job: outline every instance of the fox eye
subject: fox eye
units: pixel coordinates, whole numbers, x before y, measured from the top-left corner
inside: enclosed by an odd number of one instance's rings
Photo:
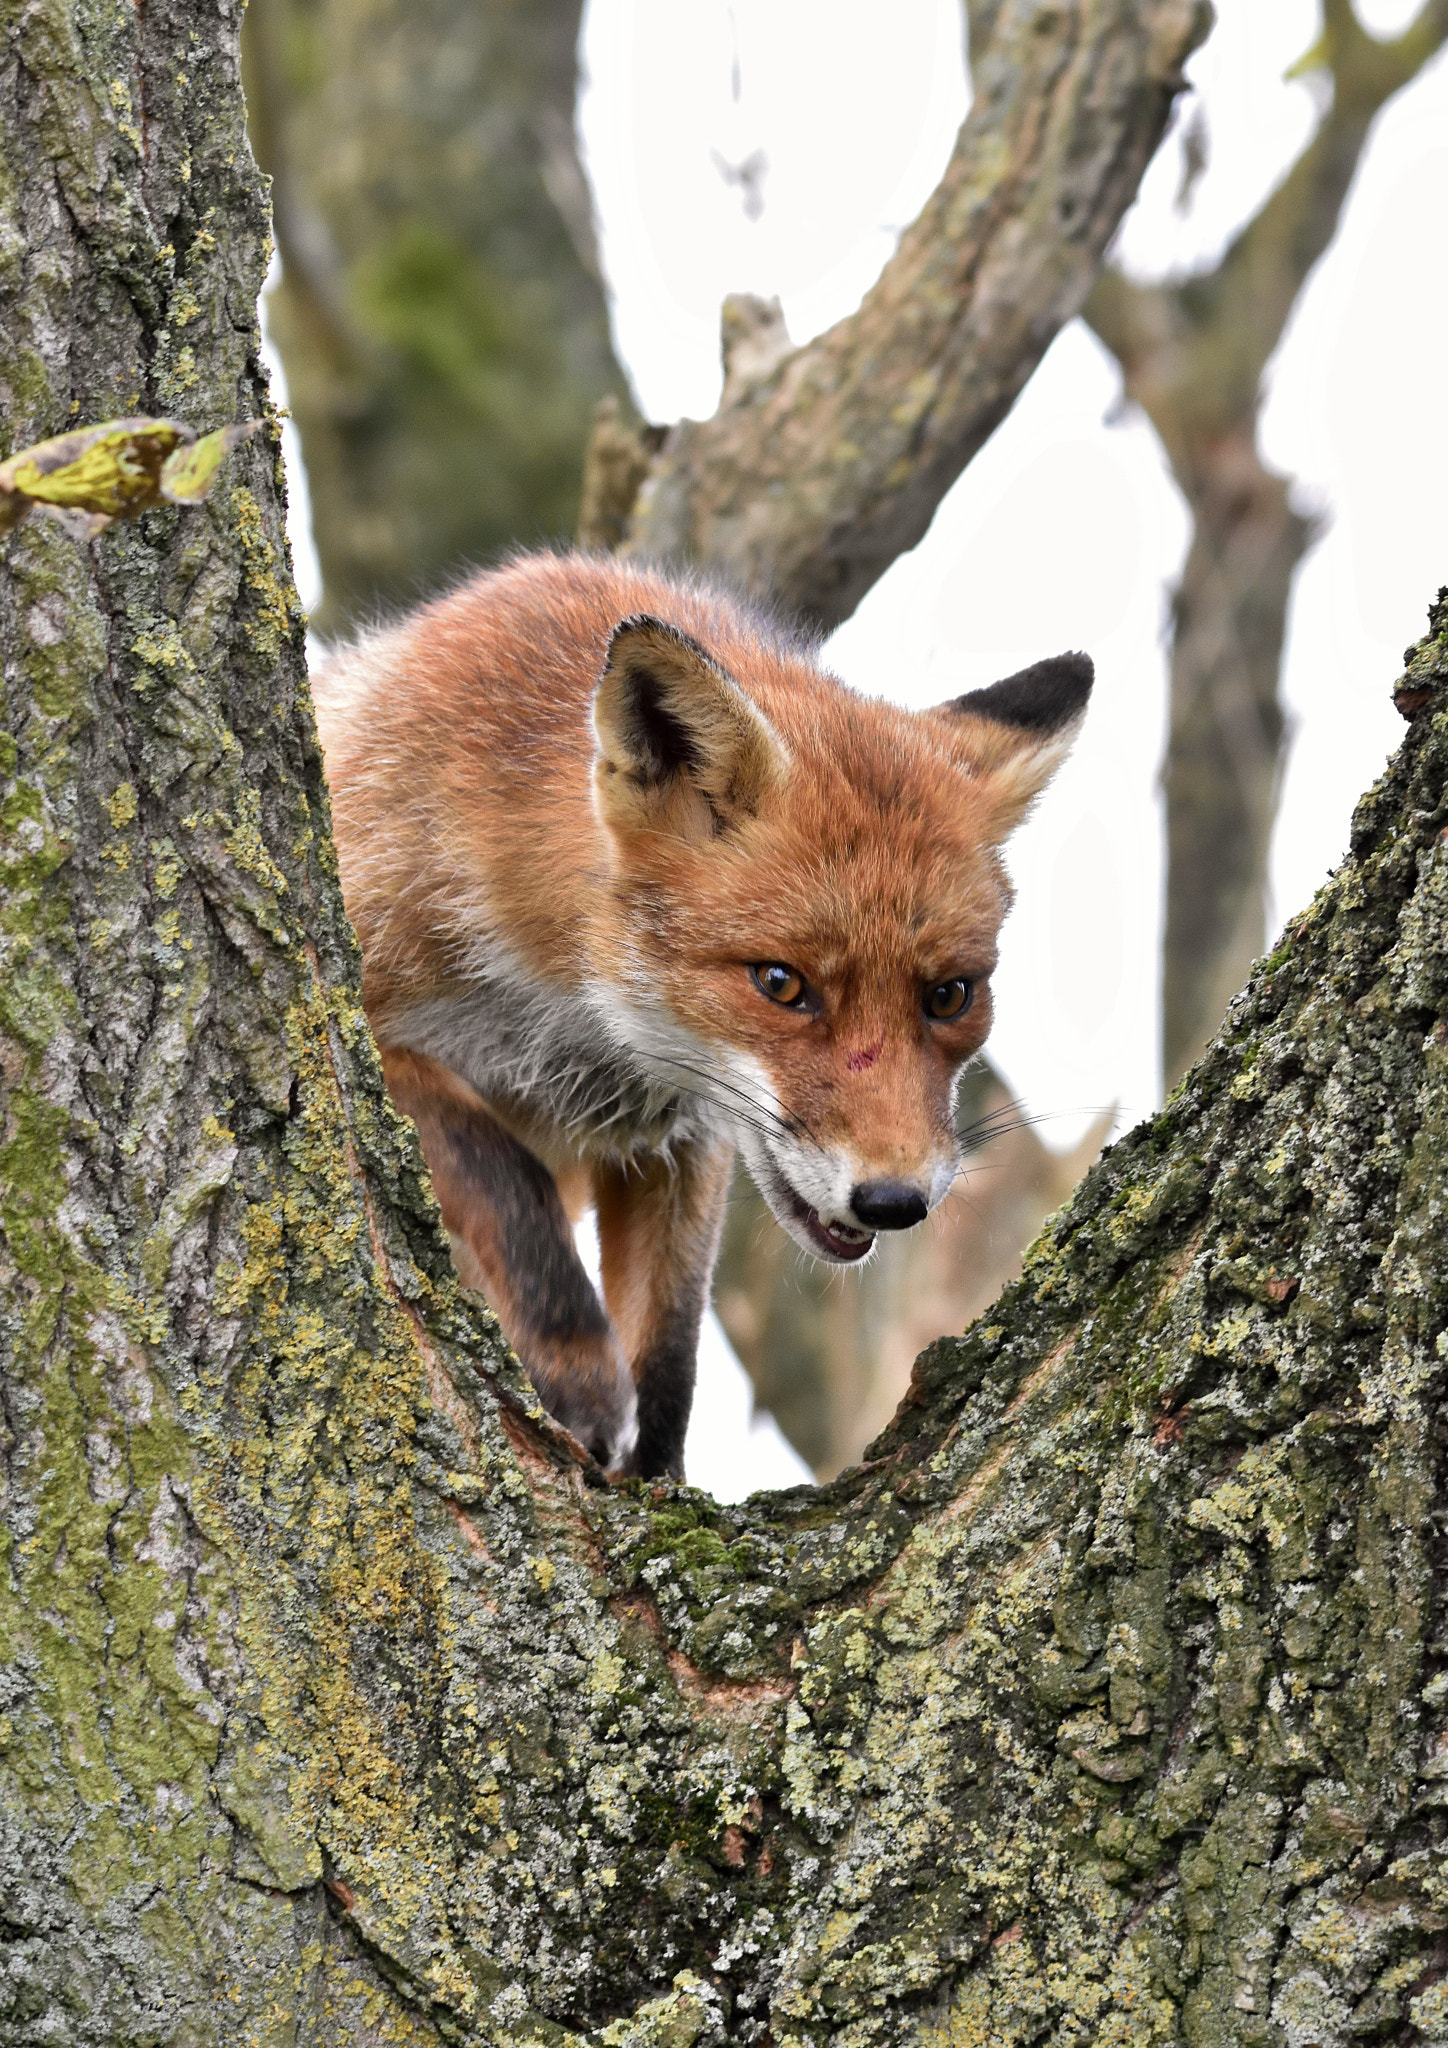
[[[934,1021],[946,1021],[961,1017],[970,1006],[973,995],[973,984],[965,978],[952,978],[930,987],[925,993],[924,1006],[927,1017]]]
[[[802,1007],[806,994],[806,985],[802,976],[790,966],[775,962],[754,964],[750,970],[754,983],[769,1000],[784,1007]]]

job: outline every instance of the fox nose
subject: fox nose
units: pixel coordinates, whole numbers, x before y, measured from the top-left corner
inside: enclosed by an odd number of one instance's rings
[[[873,1230],[894,1230],[910,1228],[924,1219],[928,1212],[928,1202],[918,1187],[906,1181],[883,1179],[857,1185],[851,1195],[851,1211],[860,1223]]]

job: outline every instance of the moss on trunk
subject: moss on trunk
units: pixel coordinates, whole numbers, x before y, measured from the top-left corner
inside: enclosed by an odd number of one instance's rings
[[[85,548],[35,521],[6,542],[3,649],[0,1282],[4,1573],[0,1585],[0,2039],[18,2044],[724,2043],[1308,2041],[1448,2036],[1441,1779],[1448,1651],[1438,1607],[1448,1269],[1442,1195],[1448,1140],[1448,608],[1405,679],[1408,744],[1356,817],[1351,858],[1234,1008],[1225,1032],[1160,1116],[1106,1155],[985,1324],[924,1354],[905,1409],[862,1466],[829,1485],[725,1508],[683,1487],[610,1488],[555,1428],[454,1288],[410,1133],[386,1109],[341,913],[284,557],[274,447],[250,444],[206,509],[153,513]],[[25,440],[138,399],[211,426],[260,405],[252,308],[266,233],[241,121],[229,0],[132,11],[30,7],[12,18],[4,106],[4,375]]]

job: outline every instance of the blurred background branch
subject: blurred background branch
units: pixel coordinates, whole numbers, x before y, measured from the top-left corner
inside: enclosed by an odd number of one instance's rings
[[[1127,397],[1144,408],[1158,434],[1192,514],[1193,539],[1173,605],[1169,737],[1166,761],[1167,911],[1162,964],[1163,1062],[1168,1086],[1196,1059],[1265,943],[1267,863],[1286,737],[1278,686],[1293,574],[1314,536],[1315,522],[1293,507],[1291,480],[1272,473],[1257,447],[1263,376],[1309,275],[1332,240],[1371,125],[1383,104],[1411,80],[1448,37],[1448,3],[1430,0],[1404,35],[1384,43],[1363,31],[1348,0],[1324,0],[1323,35],[1297,69],[1320,80],[1331,98],[1315,135],[1285,179],[1211,270],[1155,286],[1135,283],[1113,265],[1102,271],[1085,305],[1085,318],[1120,363]],[[1210,138],[1197,122],[1187,176],[1201,175]]]
[[[282,277],[267,301],[306,461],[323,589],[313,626],[328,634],[387,603],[410,602],[464,566],[575,530],[586,442],[597,401],[626,399],[627,386],[613,355],[589,195],[574,136],[580,0],[251,0],[245,21],[244,60],[251,132],[260,163],[270,175]]]
[[[1186,59],[1210,25],[1206,0],[1119,0],[1097,8],[1062,6],[1046,24],[1037,9],[1003,0],[980,14],[990,33],[972,40],[973,101],[940,184],[855,312],[797,350],[782,352],[754,375],[730,377],[712,419],[676,425],[641,485],[623,552],[695,561],[826,629],[839,625],[898,556],[921,540],[944,494],[1000,422],[1060,327],[1079,310],[1100,259],[1165,131]]]

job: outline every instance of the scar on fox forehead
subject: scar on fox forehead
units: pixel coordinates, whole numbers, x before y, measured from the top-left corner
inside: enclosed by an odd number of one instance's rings
[[[850,1055],[846,1062],[848,1071],[855,1073],[865,1071],[877,1061],[883,1049],[883,1040],[877,1040],[871,1045]]]

